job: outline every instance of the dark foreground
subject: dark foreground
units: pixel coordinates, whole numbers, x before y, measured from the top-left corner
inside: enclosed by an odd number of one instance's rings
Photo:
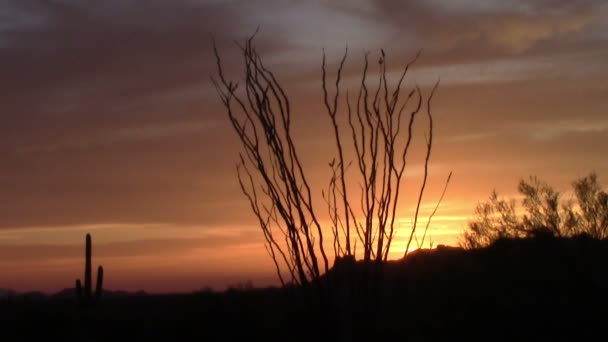
[[[570,239],[543,238],[501,241],[488,248],[471,251],[449,248],[418,252],[410,255],[406,261],[396,261],[382,265],[382,278],[377,277],[378,266],[357,264],[342,259],[323,281],[326,296],[321,296],[313,289],[266,289],[232,290],[220,293],[207,292],[179,295],[133,295],[102,298],[101,302],[87,308],[79,307],[71,296],[57,296],[49,298],[13,298],[0,302],[0,341],[106,341],[275,340],[295,341],[316,340],[348,341],[353,340],[437,340],[446,338],[485,339],[575,338],[579,340],[605,340],[608,329],[608,242],[579,237]]]

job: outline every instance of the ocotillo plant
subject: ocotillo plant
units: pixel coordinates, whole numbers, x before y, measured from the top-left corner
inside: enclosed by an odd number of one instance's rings
[[[78,300],[81,304],[86,306],[91,302],[93,297],[92,290],[91,267],[92,245],[91,238],[90,234],[87,234],[86,237],[85,260],[84,293],[83,292],[81,280],[79,279],[76,280],[76,289]],[[101,298],[103,283],[103,268],[101,265],[98,267],[97,278],[95,293],[95,298],[98,302]]]

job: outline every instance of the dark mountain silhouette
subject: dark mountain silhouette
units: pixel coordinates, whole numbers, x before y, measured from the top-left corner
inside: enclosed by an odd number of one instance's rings
[[[117,298],[131,296],[144,296],[148,294],[145,291],[141,290],[133,292],[118,290],[114,291],[105,289],[103,295],[104,298]],[[56,293],[49,296],[58,299],[70,299],[72,300],[77,299],[77,290],[74,288],[66,288]]]
[[[75,288],[65,288],[57,292],[51,294],[37,291],[21,292],[11,289],[0,289],[0,300],[12,300],[27,299],[50,300],[54,299],[67,300],[77,300],[77,293]],[[111,298],[133,296],[143,296],[148,295],[145,291],[141,290],[133,292],[118,290],[114,291],[105,289],[103,294],[104,298]]]
[[[69,341],[147,340],[225,340],[252,339],[301,341],[314,340],[433,340],[449,338],[520,339],[566,337],[585,339],[595,336],[602,338],[608,313],[608,241],[582,236],[563,238],[539,235],[533,238],[521,239],[500,239],[486,248],[472,250],[443,246],[430,250],[416,250],[407,259],[378,263],[366,263],[347,258],[339,259],[317,285],[325,291],[320,296],[316,286],[306,289],[298,287],[255,289],[235,288],[222,292],[203,291],[190,294],[151,295],[105,292],[100,302],[84,310],[76,305],[73,288],[42,299],[0,301],[0,322],[4,322],[3,341],[41,339]]]
[[[17,291],[16,291],[12,289],[1,288],[0,291],[0,300],[1,300],[14,297],[16,294],[17,296]]]

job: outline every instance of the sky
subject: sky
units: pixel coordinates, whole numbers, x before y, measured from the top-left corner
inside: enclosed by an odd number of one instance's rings
[[[93,235],[93,265],[104,264],[106,288],[155,292],[194,291],[208,286],[218,289],[248,281],[260,286],[278,283],[273,266],[263,246],[263,236],[238,185],[235,167],[240,147],[209,76],[216,74],[211,42],[213,36],[231,76],[237,79],[242,68],[234,40],[241,41],[260,27],[255,42],[266,65],[275,72],[293,102],[294,135],[318,195],[328,180],[328,165],[334,148],[327,115],[322,109],[321,61],[323,48],[333,71],[348,45],[345,85],[359,77],[365,51],[376,57],[384,48],[390,70],[396,72],[419,51],[423,52],[405,82],[427,90],[438,78],[442,80],[433,102],[435,130],[429,189],[423,205],[423,214],[431,212],[449,171],[454,175],[430,230],[434,242],[455,245],[478,203],[486,199],[494,189],[504,196],[515,196],[518,180],[534,174],[564,192],[575,179],[596,171],[601,182],[608,180],[608,5],[603,1],[542,0],[528,1],[421,0],[405,1],[373,0],[300,1],[290,0],[237,1],[203,0],[1,0],[0,11],[0,288],[54,292],[72,285],[83,272],[84,239],[87,232]],[[406,193],[400,206],[399,221],[404,228],[394,245],[401,253],[415,203],[412,191],[421,178],[422,160],[417,159],[408,168]]]

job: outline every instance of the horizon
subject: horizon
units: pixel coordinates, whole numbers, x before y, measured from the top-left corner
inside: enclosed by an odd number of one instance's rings
[[[0,60],[3,124],[0,128],[0,203],[0,288],[51,293],[70,287],[83,273],[85,234],[92,233],[94,265],[104,264],[106,289],[158,293],[194,292],[208,286],[216,290],[250,281],[258,288],[279,284],[257,220],[239,186],[235,166],[242,148],[209,77],[217,74],[211,38],[216,40],[228,74],[235,79],[242,74],[239,51],[233,40],[242,41],[259,27],[256,42],[265,64],[277,75],[292,101],[294,136],[325,224],[328,220],[321,194],[330,178],[328,164],[336,154],[330,121],[323,106],[321,63],[324,50],[332,78],[345,48],[349,48],[343,86],[356,90],[365,51],[369,51],[372,66],[384,50],[393,84],[400,69],[420,51],[421,55],[406,77],[407,90],[418,84],[426,96],[437,79],[442,80],[433,101],[435,131],[428,186],[422,204],[419,224],[423,224],[436,205],[448,173],[454,174],[429,231],[434,244],[456,245],[476,207],[496,190],[500,196],[517,197],[517,182],[534,175],[569,196],[570,184],[593,171],[605,185],[608,180],[608,100],[608,4],[598,1],[477,1],[419,0],[406,3],[379,0],[287,2],[268,0],[258,2],[205,0],[80,2],[73,1],[9,0],[0,5],[0,12],[6,20],[0,27]],[[392,260],[403,256],[423,171],[423,120],[417,128],[398,215],[399,231],[390,254]]]

